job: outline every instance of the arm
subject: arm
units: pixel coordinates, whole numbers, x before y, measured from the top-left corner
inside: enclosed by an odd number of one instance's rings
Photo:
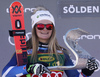
[[[9,62],[4,68],[2,71],[2,77],[16,77],[17,74],[24,74],[22,75],[27,74],[26,67],[26,65],[21,66],[17,66],[16,54],[15,53]]]

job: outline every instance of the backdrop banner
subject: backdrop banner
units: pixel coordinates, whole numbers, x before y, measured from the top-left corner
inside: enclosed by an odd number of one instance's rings
[[[88,17],[98,17],[99,16],[100,18],[100,1],[86,1],[88,2],[84,1],[79,1],[81,0],[77,1],[66,1],[68,0],[64,1],[63,0],[58,2],[58,8],[59,6],[58,11],[59,9],[58,13],[60,17],[85,17],[83,16]]]

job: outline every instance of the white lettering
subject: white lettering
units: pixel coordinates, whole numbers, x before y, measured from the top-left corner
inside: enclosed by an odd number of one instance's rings
[[[24,12],[30,11],[30,8],[25,8]]]
[[[87,6],[87,11],[88,13],[92,13],[92,6]]]
[[[67,7],[65,7],[67,6],[63,7],[63,11],[64,9],[63,13],[68,13]]]
[[[94,35],[94,39],[97,39],[95,38],[100,39],[100,35]]]
[[[76,7],[76,13],[80,13],[80,10],[79,12],[78,7]]]
[[[70,13],[74,13],[75,11],[75,9],[73,5],[70,5],[69,9],[68,9]]]
[[[87,39],[94,39],[94,36],[93,35],[89,35],[88,34]]]
[[[81,6],[81,10],[80,8],[81,13],[85,13],[86,12],[86,8],[83,6]]]
[[[63,13],[99,13],[99,6],[77,6],[71,5],[68,7],[69,6],[64,6],[63,9]]]
[[[9,9],[7,7],[6,12],[9,13]]]
[[[93,7],[93,13],[99,13],[99,6],[95,7],[94,5]]]
[[[31,8],[31,10],[29,11],[34,12],[35,8]]]
[[[92,39],[100,39],[100,35],[83,35],[78,39],[87,39],[91,40]]]

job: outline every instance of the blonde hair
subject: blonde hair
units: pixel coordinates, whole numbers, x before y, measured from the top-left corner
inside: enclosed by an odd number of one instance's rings
[[[48,43],[48,54],[49,52],[51,57],[53,54],[53,53],[56,54],[56,57],[59,62],[59,58],[58,55],[57,50],[62,50],[62,48],[58,43],[56,37],[56,32],[55,27],[53,27],[51,36]],[[29,45],[29,47],[33,49],[32,51],[31,58],[30,62],[37,62],[37,54],[39,43],[38,37],[37,36],[35,27],[33,27],[32,32],[32,37],[29,41],[28,43],[27,41],[27,45]],[[38,11],[41,10],[47,10],[43,7],[37,7],[34,11],[33,15],[34,14]],[[31,44],[30,45],[30,43],[31,43]]]

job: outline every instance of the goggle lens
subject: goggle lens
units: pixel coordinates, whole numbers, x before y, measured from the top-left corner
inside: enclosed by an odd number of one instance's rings
[[[44,29],[44,25],[42,24],[37,24],[37,27],[39,30],[43,30]]]
[[[44,28],[45,26],[47,30],[52,30],[53,28],[53,24],[36,24],[36,25],[39,30],[43,30]]]

